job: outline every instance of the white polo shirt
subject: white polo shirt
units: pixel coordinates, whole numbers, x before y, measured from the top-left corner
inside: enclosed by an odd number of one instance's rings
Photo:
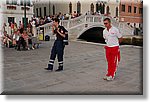
[[[118,38],[121,38],[122,36],[122,35],[117,28],[112,26],[109,30],[109,32],[106,27],[103,31],[103,38],[104,38],[106,43],[108,47],[112,47],[119,46],[119,42]]]

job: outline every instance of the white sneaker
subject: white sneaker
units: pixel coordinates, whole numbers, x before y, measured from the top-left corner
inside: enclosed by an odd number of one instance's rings
[[[110,76],[104,76],[103,79],[106,80],[108,79],[106,78]]]
[[[30,50],[30,48],[27,49]]]
[[[33,50],[36,48],[32,47],[32,51]]]
[[[114,80],[114,77],[110,76],[108,77],[106,77],[108,78],[105,80],[110,81]]]

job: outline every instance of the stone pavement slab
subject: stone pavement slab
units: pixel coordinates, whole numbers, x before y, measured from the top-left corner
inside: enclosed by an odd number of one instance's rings
[[[143,78],[142,80],[143,65],[142,67],[143,62],[142,51],[144,49],[137,47],[125,46],[121,46],[121,61],[118,70],[117,75],[115,80],[111,81],[107,81],[103,80],[106,70],[107,65],[105,57],[105,52],[102,45],[71,41],[69,45],[65,47],[64,64],[64,71],[60,72],[50,72],[43,69],[47,66],[49,59],[50,50],[53,44],[53,41],[46,42],[42,42],[42,43],[39,49],[32,50],[28,51],[17,51],[11,48],[3,48],[3,55],[4,53],[3,60],[4,68],[3,72],[4,76],[3,83],[4,85],[3,90],[4,90],[3,94],[143,94]],[[58,64],[56,59],[54,68],[57,69]]]

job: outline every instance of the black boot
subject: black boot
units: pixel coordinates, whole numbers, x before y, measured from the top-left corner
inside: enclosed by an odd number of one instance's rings
[[[53,71],[53,66],[54,65],[48,64],[48,68],[45,68],[45,70]]]
[[[59,66],[57,70],[55,70],[56,72],[63,71],[63,66]]]

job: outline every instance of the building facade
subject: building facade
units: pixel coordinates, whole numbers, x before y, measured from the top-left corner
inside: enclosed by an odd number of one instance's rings
[[[46,1],[39,0],[35,0],[34,3],[34,10],[35,16],[39,16],[42,17],[52,15],[58,14],[60,12],[64,14],[70,14],[74,12],[75,10],[77,13],[84,14],[88,12],[94,13],[95,12],[101,12],[101,14],[108,14],[113,17],[119,16],[119,1],[117,0],[56,0],[58,1],[50,0],[44,0]]]
[[[119,12],[119,18],[120,22],[126,22],[133,27],[138,28],[142,28],[143,26],[143,1],[141,0],[121,0],[120,2],[119,9],[120,7]]]
[[[25,10],[24,5],[24,0],[3,0],[0,5],[0,13],[2,17],[3,21],[2,19],[1,24],[6,23],[8,25],[10,22],[17,23],[18,26],[19,24],[19,22],[20,20],[23,24],[24,20],[24,8]],[[31,20],[31,19],[33,16],[33,11],[32,2],[30,0],[26,0],[26,19],[27,21]]]
[[[143,0],[44,0],[46,1],[39,0],[35,0],[34,7],[34,12],[35,16],[41,16],[41,17],[58,14],[60,12],[64,14],[70,14],[74,12],[75,11],[78,13],[84,14],[88,12],[94,13],[95,12],[101,12],[101,14],[103,14],[111,16],[112,18],[116,18],[121,22],[125,22],[132,26],[132,27],[141,28],[143,27],[143,16],[142,18],[143,12]]]

